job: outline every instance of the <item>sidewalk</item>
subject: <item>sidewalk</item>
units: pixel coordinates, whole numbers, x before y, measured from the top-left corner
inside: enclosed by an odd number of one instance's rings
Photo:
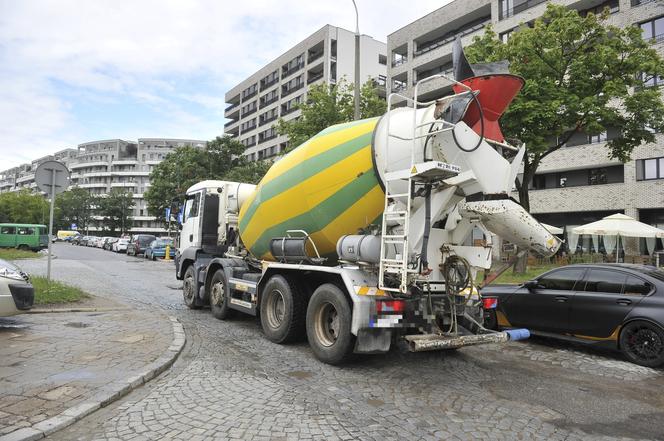
[[[95,312],[59,312],[22,315],[0,319],[0,441],[9,433],[8,439],[35,439],[74,422],[100,407],[106,405],[157,375],[171,364],[185,343],[181,325],[175,320],[159,313],[134,310],[118,304],[116,308],[101,308]]]

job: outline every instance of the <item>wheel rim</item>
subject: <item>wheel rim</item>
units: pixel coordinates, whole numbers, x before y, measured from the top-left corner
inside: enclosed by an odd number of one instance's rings
[[[225,300],[225,292],[224,285],[223,281],[219,280],[213,284],[210,295],[210,300],[212,305],[217,306],[222,306]]]
[[[324,346],[328,347],[334,345],[338,338],[340,329],[339,316],[337,309],[331,302],[325,302],[318,307],[315,316],[315,332],[317,340]]]
[[[183,285],[183,292],[185,300],[188,304],[193,303],[194,295],[194,283],[193,276],[187,275],[184,280]]]
[[[284,321],[286,313],[285,303],[283,293],[277,289],[273,289],[268,295],[266,314],[267,321],[270,328],[275,329],[279,328]]]
[[[654,360],[660,357],[664,348],[664,343],[659,334],[650,327],[646,325],[642,325],[640,326],[632,327],[627,330],[626,341],[626,350],[636,358],[638,359],[647,361]]]

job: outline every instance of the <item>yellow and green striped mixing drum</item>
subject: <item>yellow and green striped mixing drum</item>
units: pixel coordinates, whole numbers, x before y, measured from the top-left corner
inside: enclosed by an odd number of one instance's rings
[[[344,235],[357,233],[359,229],[379,223],[384,204],[384,194],[372,162],[372,135],[379,118],[372,118],[329,127],[285,156],[273,165],[241,208],[239,216],[239,231],[243,243],[255,257],[273,261],[268,245],[272,238],[285,236],[288,230],[304,230],[310,234],[321,255],[334,257],[337,240]]]

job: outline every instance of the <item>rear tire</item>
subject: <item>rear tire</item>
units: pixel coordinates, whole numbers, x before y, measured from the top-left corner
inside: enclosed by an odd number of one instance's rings
[[[274,275],[267,282],[261,295],[260,316],[261,323],[264,333],[269,340],[275,343],[282,344],[295,341],[303,336],[305,332],[305,326],[306,300],[295,284],[291,283],[288,279],[280,275]]]
[[[225,320],[231,316],[232,311],[229,307],[230,296],[228,283],[223,269],[218,269],[213,276],[210,285],[210,293],[209,293],[211,312],[214,317],[220,320]]]
[[[306,327],[309,343],[315,355],[319,360],[332,365],[339,364],[347,360],[353,352],[356,338],[351,332],[352,311],[347,299],[341,289],[334,285],[328,283],[321,286],[315,290],[309,302],[306,319]]]
[[[24,244],[22,244],[17,247],[20,250],[24,251],[28,251],[29,249],[28,245]]]
[[[657,367],[664,364],[664,329],[653,323],[646,321],[641,321],[637,320],[629,323],[621,329],[619,344],[622,352],[628,360],[636,364],[648,367]]]
[[[191,309],[198,309],[201,307],[196,303],[197,289],[194,276],[195,274],[193,265],[189,265],[186,270],[183,279],[183,294],[184,302],[187,307]]]

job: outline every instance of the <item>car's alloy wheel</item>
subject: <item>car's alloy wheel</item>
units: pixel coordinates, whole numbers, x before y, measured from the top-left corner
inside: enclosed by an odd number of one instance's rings
[[[644,321],[635,321],[627,324],[621,332],[620,341],[620,346],[624,354],[630,361],[644,366],[655,367],[664,364],[664,330],[658,326],[652,323]]]

